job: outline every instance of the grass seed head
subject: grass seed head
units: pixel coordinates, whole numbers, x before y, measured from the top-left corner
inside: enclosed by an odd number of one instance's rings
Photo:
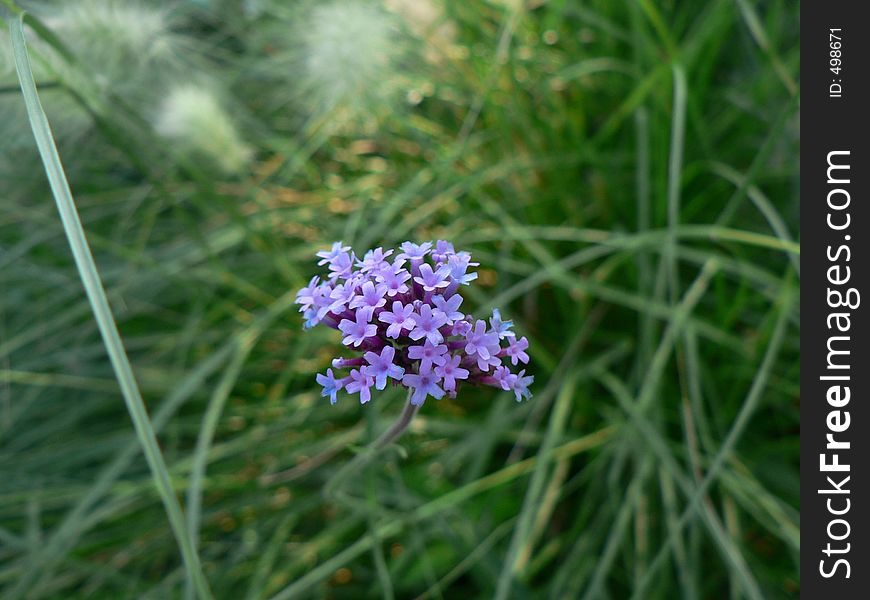
[[[189,158],[205,160],[225,174],[236,174],[243,170],[251,158],[251,149],[242,139],[231,117],[221,104],[215,93],[204,86],[193,84],[180,84],[171,89],[160,107],[155,123],[155,128],[158,133],[175,144],[175,150]]]

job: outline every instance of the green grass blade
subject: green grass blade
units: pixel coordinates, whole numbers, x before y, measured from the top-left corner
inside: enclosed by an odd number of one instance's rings
[[[510,547],[499,577],[495,598],[501,600],[508,598],[514,580],[520,575],[517,560],[523,553],[521,548],[530,541],[529,534],[534,518],[540,510],[542,494],[552,451],[563,431],[565,423],[568,418],[575,389],[576,375],[566,381],[554,407],[548,429],[538,454],[540,460],[536,463],[520,515],[510,543]]]
[[[208,404],[203,420],[194,454],[186,501],[187,515],[187,523],[193,547],[198,547],[198,539],[201,526],[201,514],[203,489],[209,454],[221,415],[227,400],[240,375],[252,345],[251,343],[240,343],[238,349],[227,367]],[[188,580],[184,598],[192,599],[194,592],[192,582]]]
[[[788,317],[794,298],[794,291],[789,287],[787,282],[783,290],[776,324],[769,343],[750,389],[725,439],[710,464],[709,468],[687,503],[687,507],[682,514],[677,525],[678,530],[684,528],[691,518],[693,512],[697,510],[704,496],[718,477],[726,462],[730,458],[737,443],[761,400],[763,392],[768,384],[775,361],[782,347],[788,323]],[[673,537],[669,534],[650,566],[645,577],[634,591],[633,600],[643,598],[647,587],[651,584],[653,575],[664,565],[673,544]]]
[[[377,539],[384,539],[397,534],[408,524],[433,518],[448,510],[459,506],[474,496],[508,483],[533,471],[542,457],[536,455],[489,474],[461,487],[452,490],[422,505],[403,518],[390,518],[376,529]],[[333,556],[312,569],[308,569],[304,575],[271,597],[271,600],[288,600],[299,597],[314,585],[331,575],[337,569],[355,557],[370,549],[376,538],[372,533],[368,533]],[[604,444],[613,436],[615,429],[611,427],[596,431],[553,448],[549,458],[553,460],[563,460],[591,450]]]
[[[679,292],[677,269],[677,229],[679,225],[684,146],[687,97],[688,92],[685,71],[680,65],[676,64],[673,67],[673,107],[670,151],[668,165],[668,185],[667,194],[668,234],[665,257],[668,276],[669,297],[671,305],[676,304]]]
[[[195,550],[191,544],[180,505],[174,493],[167,469],[129,361],[127,357],[79,217],[46,116],[39,100],[26,48],[23,26],[23,16],[9,20],[14,59],[29,119],[38,148],[75,262],[129,412],[182,554],[188,575],[192,580],[201,598],[212,598],[211,593]]]
[[[798,86],[788,69],[776,52],[769,40],[764,28],[754,8],[745,0],[735,0],[741,15],[754,40],[770,60],[774,71],[788,91],[790,95],[795,96],[798,94]]]

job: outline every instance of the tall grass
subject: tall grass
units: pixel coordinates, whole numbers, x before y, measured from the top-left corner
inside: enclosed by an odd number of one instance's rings
[[[352,8],[381,23],[365,33],[397,40],[401,52],[364,64],[331,56],[328,82],[311,76],[304,59],[327,33],[339,39],[355,30],[314,2],[178,2],[172,10],[142,2],[137,9],[158,11],[173,51],[163,78],[115,85],[90,44],[76,44],[59,25],[64,6],[42,2],[24,30],[36,80],[24,97],[6,64],[25,64],[17,17],[9,19],[19,52],[0,60],[0,108],[21,116],[15,131],[28,131],[27,106],[51,177],[42,176],[35,143],[0,138],[0,539],[0,595],[27,598],[173,598],[209,587],[216,598],[790,598],[798,595],[798,166],[798,8],[787,2],[621,3],[593,2],[500,3],[433,2],[415,12],[400,2],[359,2]],[[330,407],[313,383],[339,347],[330,331],[302,332],[292,295],[311,275],[313,252],[339,238],[357,248],[431,238],[451,239],[482,262],[469,310],[501,308],[531,341],[535,398],[521,404],[487,389],[424,405],[407,434],[324,496],[324,487],[394,420],[404,401],[396,390],[362,407],[346,397]],[[51,138],[36,107],[38,95],[87,119],[79,135]],[[67,114],[45,103],[48,123],[62,131]],[[171,91],[190,90],[180,111]]]
[[[181,508],[174,494],[168,471],[116,324],[73,199],[48,122],[38,97],[25,43],[22,17],[10,23],[12,46],[17,71],[32,130],[74,259],[76,268],[79,274],[114,371],[159,494],[166,510],[191,580],[202,598],[211,598],[211,593],[201,570],[199,558],[192,543],[193,539],[184,524]],[[24,576],[17,587],[23,589],[28,578]]]

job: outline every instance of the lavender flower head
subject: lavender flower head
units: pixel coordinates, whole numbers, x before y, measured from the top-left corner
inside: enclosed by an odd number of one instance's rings
[[[513,373],[510,367],[528,363],[528,339],[515,337],[511,321],[504,321],[496,308],[488,320],[477,319],[460,311],[463,299],[458,289],[476,279],[477,274],[468,272],[469,267],[476,266],[468,252],[456,252],[450,242],[405,243],[398,250],[374,248],[358,259],[351,248],[337,241],[330,250],[317,253],[319,266],[327,266],[329,273],[325,280],[316,275],[297,295],[296,302],[304,316],[306,329],[321,324],[341,331],[343,344],[361,355],[333,359],[332,368],[350,370],[345,376],[336,375],[331,368],[316,377],[324,395],[334,404],[339,390],[358,395],[362,404],[371,400],[371,387],[382,391],[388,383],[410,390],[412,404],[419,406],[430,396],[434,398],[455,397],[461,385],[485,385],[513,392],[517,401],[532,397],[529,388],[534,379],[523,370]]]

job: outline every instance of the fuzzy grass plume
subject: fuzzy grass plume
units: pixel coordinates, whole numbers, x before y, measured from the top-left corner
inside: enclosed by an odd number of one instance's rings
[[[158,133],[172,142],[174,151],[189,158],[201,159],[227,174],[236,174],[243,170],[251,158],[251,149],[241,138],[229,114],[221,105],[215,93],[203,86],[195,84],[181,84],[172,88],[160,106],[155,122],[155,128]]]
[[[290,7],[275,8],[269,35],[261,40],[269,59],[252,67],[260,77],[280,82],[269,99],[285,119],[289,115],[304,126],[324,127],[327,132],[370,129],[374,123],[400,106],[408,86],[408,74],[411,68],[409,37],[401,25],[401,18],[376,2],[352,1],[306,2]]]
[[[167,85],[183,73],[188,73],[197,61],[196,45],[186,36],[178,33],[167,6],[134,0],[79,0],[38,6],[35,14],[57,37],[71,56],[65,56],[50,43],[35,36],[31,43],[34,52],[44,60],[34,61],[34,75],[41,88],[41,101],[52,124],[53,133],[60,146],[77,146],[77,152],[67,160],[67,167],[74,170],[78,163],[105,153],[105,146],[91,137],[95,129],[92,112],[107,117],[119,97],[144,114],[159,101]],[[23,152],[33,152],[23,105],[17,96],[6,95],[0,98],[0,171]],[[14,74],[10,69],[11,55],[0,50],[0,84],[15,83]],[[0,49],[8,44],[0,36]]]
[[[380,100],[390,93],[398,50],[396,28],[389,15],[376,7],[360,2],[336,2],[315,7],[305,21],[305,29],[302,33],[305,84],[315,102],[331,108]]]
[[[179,65],[181,52],[188,49],[182,37],[174,31],[166,6],[152,5],[137,1],[109,0],[82,0],[63,4],[58,11],[47,16],[46,21],[72,50],[77,58],[97,74],[100,83],[120,93],[142,90],[144,84],[160,80]]]

